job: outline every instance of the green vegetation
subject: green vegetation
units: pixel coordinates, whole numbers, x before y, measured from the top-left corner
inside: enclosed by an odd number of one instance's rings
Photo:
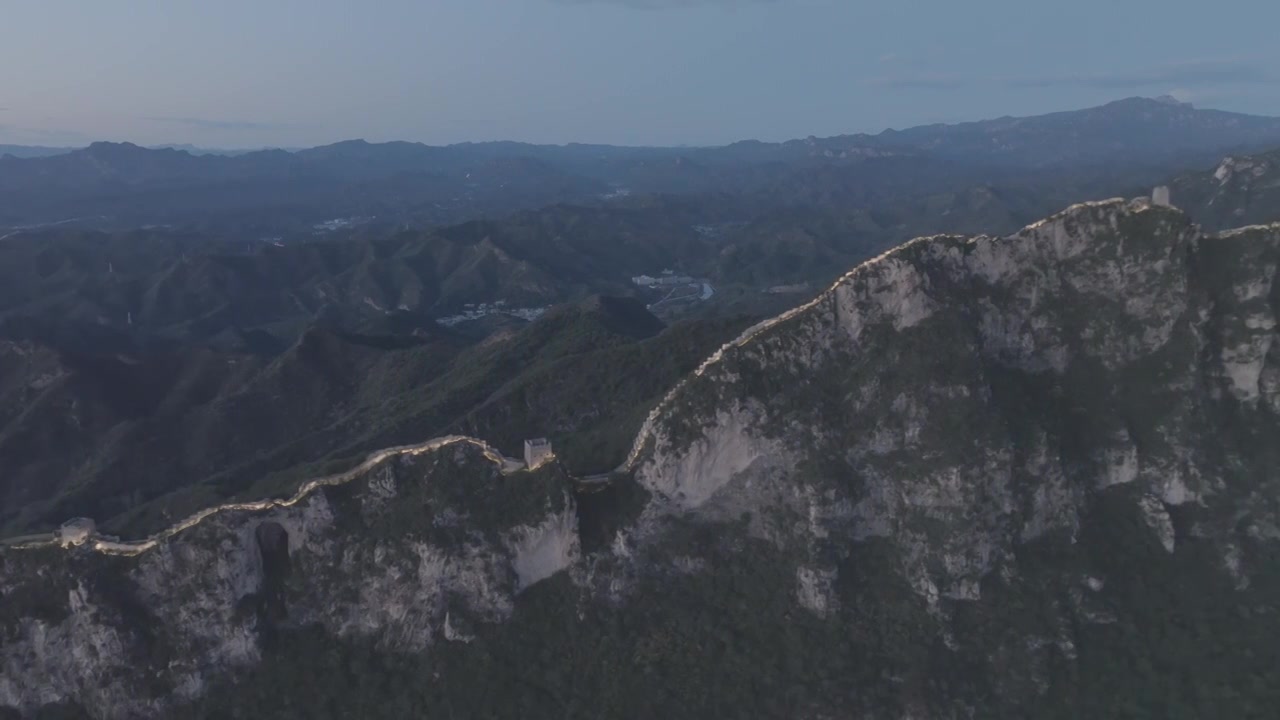
[[[421,655],[392,654],[303,627],[284,631],[262,666],[212,693],[182,716],[299,718],[382,717],[787,717],[841,713],[891,717],[907,712],[958,718],[957,707],[970,707],[981,717],[1055,718],[1267,718],[1280,695],[1280,614],[1267,599],[1280,590],[1277,557],[1262,557],[1253,587],[1235,591],[1208,543],[1189,543],[1172,556],[1163,552],[1121,491],[1100,497],[1079,544],[1048,538],[1020,551],[1013,582],[990,577],[978,602],[946,601],[947,622],[927,612],[921,599],[900,579],[896,546],[881,540],[841,547],[838,613],[823,620],[795,604],[795,556],[746,536],[743,525],[680,526],[649,559],[654,563],[620,608],[586,598],[561,574],[521,595],[514,618],[498,626],[479,624],[473,644],[442,643]],[[704,558],[706,569],[689,575],[663,570],[676,555]],[[1097,594],[1082,587],[1085,570],[1108,580]],[[949,648],[939,640],[944,622],[956,639]]]
[[[506,529],[524,525],[536,525],[551,514],[562,512],[570,501],[573,490],[567,477],[553,463],[535,471],[504,475],[473,446],[461,445],[407,460],[392,460],[370,471],[370,477],[391,476],[396,490],[395,497],[372,512],[361,512],[361,505],[369,491],[362,481],[322,489],[330,503],[338,510],[339,528],[346,536],[366,541],[391,543],[418,538],[442,547],[458,547],[478,533],[489,543],[499,544]]]
[[[730,717],[739,716],[774,717],[804,709],[833,708],[854,696],[860,680],[875,678],[881,670],[868,659],[858,660],[857,644],[794,605],[791,596],[795,576],[785,557],[756,541],[734,549],[743,528],[687,527],[667,546],[672,553],[711,553],[716,572],[644,580],[624,609],[582,600],[563,574],[533,587],[520,598],[514,618],[499,626],[478,625],[479,637],[471,645],[441,644],[420,657],[389,655],[371,647],[337,641],[303,628],[286,634],[271,658],[256,672],[190,711],[198,717],[342,717],[358,708],[363,717],[402,717],[406,714],[454,717]]]
[[[552,436],[560,459],[577,474],[609,470],[621,462],[646,412],[663,392],[751,319],[734,317],[691,320],[666,328],[634,300],[598,297],[560,309],[518,331],[498,334],[470,347],[452,337],[368,336],[321,328],[309,330],[290,348],[269,362],[241,355],[227,359],[203,351],[152,362],[132,363],[110,358],[68,367],[59,355],[18,355],[24,373],[5,406],[15,410],[14,422],[0,436],[0,456],[19,472],[1,479],[16,500],[1,517],[6,535],[54,525],[77,514],[95,517],[108,531],[136,538],[203,508],[230,499],[290,495],[301,481],[350,469],[375,450],[454,433],[477,435],[518,457],[524,437]],[[44,374],[65,375],[32,400],[28,385]],[[91,424],[64,412],[74,402]],[[110,396],[101,396],[90,373],[99,376]],[[55,474],[57,483],[42,486],[32,479]]]

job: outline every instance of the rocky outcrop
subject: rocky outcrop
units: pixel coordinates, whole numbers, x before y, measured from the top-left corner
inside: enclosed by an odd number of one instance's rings
[[[1233,156],[1224,158],[1215,169],[1183,176],[1174,180],[1171,190],[1173,202],[1183,208],[1199,222],[1211,228],[1228,228],[1257,223],[1280,222],[1280,150],[1249,156]]]
[[[653,411],[631,454],[637,478],[678,512],[730,506],[753,511],[786,509],[795,519],[789,542],[809,543],[884,537],[896,546],[901,572],[934,608],[942,598],[977,600],[985,577],[1009,571],[1022,544],[1049,536],[1075,538],[1091,504],[1107,489],[1132,488],[1134,506],[1161,547],[1174,553],[1180,531],[1217,537],[1225,566],[1240,562],[1230,524],[1244,517],[1257,528],[1273,526],[1274,516],[1248,498],[1274,495],[1278,487],[1255,443],[1280,440],[1280,364],[1275,355],[1277,296],[1273,289],[1280,252],[1280,225],[1205,235],[1179,211],[1140,201],[1115,200],[1076,206],[1009,237],[923,237],[855,269],[809,304],[755,328],[717,353]],[[800,570],[799,595],[812,610],[825,607],[814,570]],[[1193,529],[1175,527],[1169,512],[1193,505],[1201,518]],[[1267,479],[1264,487],[1245,490],[1234,481],[1243,474]],[[762,482],[759,467],[768,464],[775,470]]]

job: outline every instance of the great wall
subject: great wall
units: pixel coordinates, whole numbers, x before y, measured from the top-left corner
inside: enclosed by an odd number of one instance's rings
[[[519,460],[503,456],[498,450],[481,439],[451,434],[414,445],[393,447],[374,452],[359,465],[343,473],[306,481],[291,498],[224,504],[202,510],[165,529],[142,540],[128,541],[91,537],[85,544],[94,551],[117,555],[138,555],[210,517],[223,512],[256,512],[295,505],[320,488],[344,484],[382,462],[394,457],[417,455],[464,443],[480,448],[486,458],[497,465],[503,474],[535,469],[555,458],[549,451],[531,468]],[[935,235],[916,238],[861,263],[847,272],[811,300],[774,317],[752,326],[708,356],[693,372],[674,385],[651,410],[642,424],[623,463],[610,473],[574,479],[586,483],[598,483],[618,474],[627,474],[634,470],[646,446],[653,438],[658,419],[690,381],[703,375],[712,367],[722,361],[726,351],[746,345],[761,334],[786,322],[829,299],[834,292],[853,277],[918,244],[930,241],[942,236]],[[62,544],[55,535],[32,541],[35,535],[22,538],[12,538],[0,545],[8,549],[43,548]],[[1024,231],[1037,228],[1080,207],[1099,207],[1128,201],[1122,198],[1079,203],[1028,226]],[[972,241],[984,236],[967,238]]]
[[[258,512],[297,504],[322,487],[335,486],[347,483],[381,463],[396,457],[413,456],[442,449],[451,445],[470,444],[480,449],[484,457],[495,464],[504,475],[526,470],[534,470],[555,458],[550,452],[540,458],[533,467],[527,467],[522,461],[506,457],[484,441],[465,436],[453,435],[432,439],[419,444],[388,448],[372,453],[359,465],[345,472],[307,481],[290,498],[223,504],[204,509],[142,540],[122,541],[85,533],[82,542],[71,543],[77,546],[83,544],[92,550],[106,554],[132,556],[138,555],[154,548],[159,544],[217,514],[228,512]],[[55,533],[36,540],[39,536],[28,536],[10,542],[6,547],[16,550],[43,548],[65,544]]]

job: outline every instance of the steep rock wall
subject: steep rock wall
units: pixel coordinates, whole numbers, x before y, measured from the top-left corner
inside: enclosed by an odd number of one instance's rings
[[[154,717],[173,703],[199,697],[209,681],[251,666],[261,658],[263,638],[275,627],[322,627],[333,636],[362,638],[393,651],[425,652],[444,636],[447,617],[490,624],[509,617],[517,592],[570,566],[579,554],[574,509],[564,479],[553,469],[503,476],[482,446],[452,442],[421,452],[382,456],[343,483],[317,486],[293,502],[209,514],[135,553],[87,546],[70,553],[54,546],[0,552],[0,595],[7,601],[0,629],[0,703],[25,710],[68,699],[100,711],[102,717]]]
[[[1275,491],[1261,447],[1280,440],[1275,412],[1280,365],[1273,352],[1277,300],[1273,287],[1280,250],[1280,226],[1205,235],[1178,211],[1138,200],[1081,204],[1008,237],[934,237],[915,240],[852,271],[811,303],[754,329],[720,351],[655,409],[635,445],[632,459],[639,480],[689,513],[708,503],[760,510],[788,505],[762,483],[733,482],[754,463],[786,456],[784,485],[793,489],[796,542],[821,543],[824,538],[889,538],[897,548],[902,572],[931,604],[942,598],[977,599],[983,577],[1009,568],[1020,544],[1048,536],[1075,537],[1085,511],[1106,488],[1131,487],[1155,538],[1171,553],[1177,541],[1169,510],[1189,503],[1205,511],[1192,533],[1224,533],[1223,555],[1237,552],[1228,540],[1230,519],[1247,514],[1258,529],[1273,527],[1274,513],[1232,486],[1233,479],[1252,474]],[[801,595],[817,607],[811,579]]]

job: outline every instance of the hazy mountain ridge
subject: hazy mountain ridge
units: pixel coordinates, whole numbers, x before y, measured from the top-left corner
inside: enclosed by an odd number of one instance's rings
[[[857,170],[846,191],[837,168],[789,198],[781,189],[769,202],[723,195],[631,198],[604,206],[560,205],[517,213],[500,221],[478,220],[428,231],[380,229],[311,242],[236,242],[237,234],[161,228],[107,233],[52,228],[19,232],[0,241],[0,321],[40,325],[40,332],[62,332],[67,326],[147,338],[152,342],[244,345],[231,335],[238,332],[265,333],[286,345],[319,316],[354,328],[381,323],[389,312],[405,327],[461,312],[466,305],[504,301],[511,307],[535,308],[578,299],[594,292],[616,295],[637,292],[630,278],[668,268],[753,292],[788,283],[828,283],[839,269],[913,236],[942,231],[1011,230],[1063,203],[1129,183],[1063,179],[1043,184],[1002,178],[1000,184],[966,185],[953,177],[922,196],[890,189],[913,174],[883,175],[876,166]],[[856,189],[879,177],[881,190],[869,195]]]
[[[69,147],[60,147],[25,145],[7,144],[0,144],[0,158],[7,155],[17,158],[42,157],[63,154],[72,152],[77,148]]]
[[[93,218],[96,225],[115,227],[163,223],[251,227],[276,232],[300,229],[333,218],[374,218],[389,224],[448,224],[561,202],[596,202],[630,192],[690,194],[720,192],[751,195],[754,200],[864,203],[874,195],[919,196],[992,181],[993,174],[1007,183],[1048,169],[1158,175],[1209,162],[1228,152],[1249,152],[1280,145],[1280,119],[1205,110],[1143,98],[1130,98],[1094,108],[1025,118],[1009,118],[778,143],[742,142],[721,147],[657,148],[586,145],[551,146],[504,142],[433,146],[407,142],[369,143],[357,139],[294,152],[265,150],[233,155],[197,155],[170,148],[147,149],[126,143],[99,143],[61,155],[28,158],[0,157],[0,224],[14,226]]]
[[[934,125],[882,133],[875,138],[891,146],[900,144],[934,150],[950,156],[985,153],[1004,162],[1043,165],[1069,163],[1136,164],[1180,154],[1200,154],[1201,162],[1236,148],[1265,148],[1275,145],[1280,119],[1196,108],[1187,104],[1140,97],[1133,97],[1078,111],[1065,111],[1030,117],[1004,117],[999,119],[949,125]]]
[[[432,620],[355,592],[369,623],[347,626],[324,619],[320,636],[268,615],[230,611],[267,582],[266,568],[284,556],[263,548],[254,516],[230,518],[206,531],[224,533],[255,573],[228,573],[205,593],[166,608],[148,646],[163,657],[170,638],[197,635],[204,622],[180,618],[188,606],[235,629],[237,659],[265,658],[258,671],[236,674],[237,661],[161,674],[159,689],[181,687],[188,698],[219,677],[239,678],[190,713],[245,712],[264,702],[284,715],[304,715],[309,703],[348,703],[391,717],[399,704],[501,715],[515,710],[629,716],[753,710],[807,717],[982,717],[995,714],[1063,718],[1127,708],[1166,713],[1254,715],[1274,702],[1278,596],[1275,465],[1280,369],[1273,361],[1280,225],[1204,235],[1181,213],[1142,201],[1078,205],[1008,238],[942,236],[916,240],[854,270],[819,298],[729,344],[668,395],[637,440],[635,483],[617,480],[611,491],[635,495],[602,507],[583,494],[556,547],[582,547],[560,573],[520,592],[505,623],[472,613],[465,629],[446,630],[440,606],[431,603]],[[137,629],[114,609],[166,601],[152,579],[206,571],[209,563],[122,568],[134,585],[110,585],[111,572],[89,555],[55,555],[104,580],[76,584],[76,573],[50,569],[69,590],[67,604],[44,597],[42,622],[27,608],[8,618],[5,657],[63,657],[36,647],[79,633],[135,646]],[[318,596],[358,586],[306,570],[333,553],[360,502],[316,515],[318,531],[286,532],[299,569],[275,597],[304,621]],[[358,573],[391,599],[426,576],[401,562],[423,522],[415,509],[415,523],[352,550],[351,558],[372,558]],[[101,689],[94,713],[118,717],[158,710],[155,691],[128,691],[127,673]],[[94,660],[58,660],[59,686],[40,697],[67,697],[121,655],[113,649]],[[27,583],[36,557],[4,550],[5,576]],[[588,548],[578,536],[602,512],[619,531]],[[476,544],[478,562],[510,562],[500,545]],[[49,583],[10,584],[5,596],[24,597]],[[501,696],[479,692],[476,677],[513,689]],[[405,492],[419,481],[396,471],[387,476]],[[262,646],[252,635],[269,627],[280,643]],[[194,535],[181,541],[197,556],[207,544]],[[317,652],[360,665],[314,662]],[[517,681],[541,662],[533,687]],[[10,687],[5,702],[34,703]],[[510,525],[476,521],[480,534]],[[376,504],[394,515],[398,498]],[[366,676],[395,684],[373,688]]]
[[[74,322],[183,343],[213,342],[228,330],[264,330],[289,343],[317,317],[331,317],[352,326],[377,322],[389,314],[410,314],[430,328],[435,318],[459,312],[467,303],[505,301],[512,307],[535,308],[578,298],[595,290],[625,290],[629,284],[628,267],[669,261],[663,249],[596,244],[576,254],[539,246],[546,236],[535,227],[531,233],[516,222],[505,225],[478,223],[438,232],[404,232],[373,238],[285,246],[257,242],[247,247],[204,235],[159,231],[126,234],[64,233],[25,234],[0,243],[8,292],[0,293],[0,319],[38,318],[49,329]]]

